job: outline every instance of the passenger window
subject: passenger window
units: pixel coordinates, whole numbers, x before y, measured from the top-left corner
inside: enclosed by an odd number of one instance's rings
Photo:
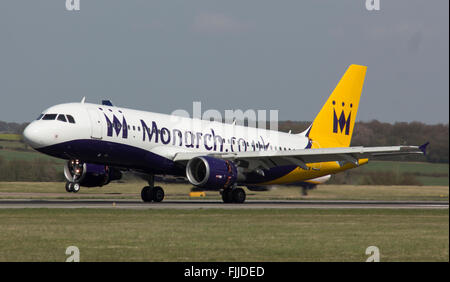
[[[74,118],[70,115],[67,115],[67,119],[69,122],[70,123],[75,123],[75,122]]]
[[[60,114],[59,114],[57,118],[57,120],[64,122],[67,122],[66,117],[64,115]]]
[[[42,119],[43,120],[55,120],[57,115],[58,114],[45,114]]]
[[[133,131],[135,131],[135,126],[133,124]]]

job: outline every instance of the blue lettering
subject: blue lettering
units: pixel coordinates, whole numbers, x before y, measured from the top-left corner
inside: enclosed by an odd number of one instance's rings
[[[196,148],[199,148],[201,142],[200,141],[201,138],[203,134],[201,132],[197,132],[196,135],[197,139]]]
[[[141,122],[143,130],[143,141],[147,140],[146,139],[146,133],[148,136],[149,142],[152,140],[153,136],[154,134],[155,136],[155,143],[158,143],[158,130],[156,122],[153,121],[152,124],[152,128],[151,133],[145,122],[141,119]]]
[[[119,136],[120,131],[122,130],[122,138],[127,138],[128,134],[128,129],[126,120],[124,116],[123,115],[123,119],[122,124],[114,114],[112,123],[111,121],[106,114],[104,114],[107,124],[107,136],[112,137],[113,135],[113,128],[117,136]]]
[[[224,151],[223,150],[223,145],[225,141],[220,135],[215,135],[215,133],[213,129],[211,129],[212,134],[214,143],[214,151],[218,150],[217,149],[217,145],[216,140],[218,140],[220,144],[220,152]]]
[[[161,128],[160,134],[161,142],[164,144],[169,144],[170,142],[170,137],[171,139],[170,132],[167,128],[163,127],[164,128]],[[166,136],[167,136],[167,139],[163,138]]]
[[[181,131],[177,129],[173,129],[173,145],[176,145],[176,136],[180,137],[179,138],[179,146],[182,146],[182,135]]]
[[[247,151],[247,146],[246,142],[243,138],[239,138],[238,141],[238,150],[241,151],[241,143],[243,143],[244,147],[244,151]]]
[[[213,147],[208,146],[207,143],[207,139],[209,139],[210,140],[212,136],[210,135],[212,134],[205,134],[204,137],[204,144],[205,148],[209,151],[212,150]]]
[[[185,144],[186,144],[185,146],[189,148],[193,148],[194,146],[194,136],[192,132],[190,131],[186,131],[185,134]],[[188,144],[188,133],[189,133],[191,137],[190,140],[190,144]]]

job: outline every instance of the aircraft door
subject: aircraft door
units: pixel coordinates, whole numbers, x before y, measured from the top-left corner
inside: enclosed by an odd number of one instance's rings
[[[88,111],[91,123],[91,138],[94,139],[102,139],[102,121],[101,116],[98,110],[96,109],[88,109]]]

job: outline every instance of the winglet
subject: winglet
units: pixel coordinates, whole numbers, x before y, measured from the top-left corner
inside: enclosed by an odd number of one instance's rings
[[[419,145],[419,149],[424,153],[422,154],[426,155],[426,149],[430,142],[426,142],[426,143],[420,146]]]

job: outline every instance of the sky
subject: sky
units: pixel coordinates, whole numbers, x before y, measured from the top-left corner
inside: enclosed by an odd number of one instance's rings
[[[85,96],[87,102],[98,103],[104,99],[109,99],[118,106],[168,114],[180,108],[192,113],[193,101],[202,102],[202,112],[212,108],[223,113],[227,110],[278,110],[279,120],[312,121],[350,64],[359,64],[368,66],[357,119],[361,121],[379,120],[383,122],[418,121],[430,124],[449,123],[449,1],[437,0],[380,0],[380,10],[366,10],[366,0],[306,0],[302,1],[230,0],[169,0],[152,1],[144,0],[80,0],[80,11],[66,11],[65,0],[6,0],[0,2],[0,121],[25,122],[35,119],[41,111],[55,104],[80,101]]]

